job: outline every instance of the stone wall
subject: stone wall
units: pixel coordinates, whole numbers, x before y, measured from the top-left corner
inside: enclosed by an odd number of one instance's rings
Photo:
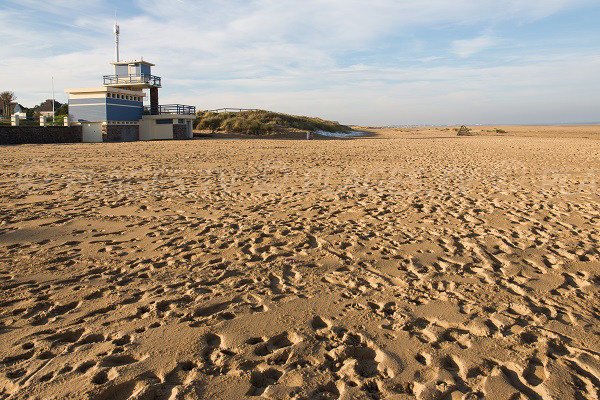
[[[103,129],[103,142],[130,142],[139,140],[139,125],[104,125],[102,129]]]
[[[62,143],[78,143],[82,142],[82,130],[81,126],[72,126],[68,127],[62,126],[51,126],[47,127],[35,126],[0,126],[0,145],[15,144],[39,144]]]
[[[187,139],[187,128],[185,124],[174,124],[173,127],[173,139]]]

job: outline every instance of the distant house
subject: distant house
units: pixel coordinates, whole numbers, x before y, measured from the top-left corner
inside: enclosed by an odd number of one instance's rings
[[[59,109],[62,104],[61,103],[57,101],[52,102],[54,101],[51,99],[47,99],[49,100],[44,101],[39,107],[37,111],[43,116],[48,117],[52,117],[57,110]],[[53,108],[53,104],[54,102],[54,106]]]
[[[21,105],[17,103],[14,107],[13,111],[13,115],[17,115],[18,116],[20,120],[23,120],[27,118],[27,117],[26,113]]]

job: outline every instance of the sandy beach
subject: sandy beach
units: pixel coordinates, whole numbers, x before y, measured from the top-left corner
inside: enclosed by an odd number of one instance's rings
[[[281,137],[125,143],[0,146],[0,398],[19,399],[455,399],[596,399],[600,397],[600,232],[600,126],[557,126],[553,127],[504,127],[506,134],[489,133],[496,127],[477,127],[478,136],[459,137],[449,128],[372,129],[367,137],[305,141]]]

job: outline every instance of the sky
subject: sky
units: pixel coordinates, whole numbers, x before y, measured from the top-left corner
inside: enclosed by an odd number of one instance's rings
[[[13,90],[21,104],[30,107],[52,97],[52,77],[58,102],[66,102],[65,88],[101,86],[103,75],[111,74],[114,55],[113,27],[116,10],[121,30],[121,60],[141,59],[155,63],[152,74],[162,76],[161,104],[189,104],[205,110],[226,107],[266,109],[293,114],[314,116],[356,125],[481,124],[539,124],[600,122],[600,0],[329,0],[139,0],[78,0],[12,1],[0,0],[0,37],[3,43],[0,59],[0,91]]]

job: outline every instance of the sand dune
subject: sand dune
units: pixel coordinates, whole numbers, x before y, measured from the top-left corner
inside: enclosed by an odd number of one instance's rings
[[[370,137],[341,140],[215,140],[1,147],[0,185],[0,398],[182,399],[479,399],[596,399],[600,397],[600,306],[599,195],[600,145],[598,127],[512,127],[509,134],[460,137],[445,129],[377,130]]]

